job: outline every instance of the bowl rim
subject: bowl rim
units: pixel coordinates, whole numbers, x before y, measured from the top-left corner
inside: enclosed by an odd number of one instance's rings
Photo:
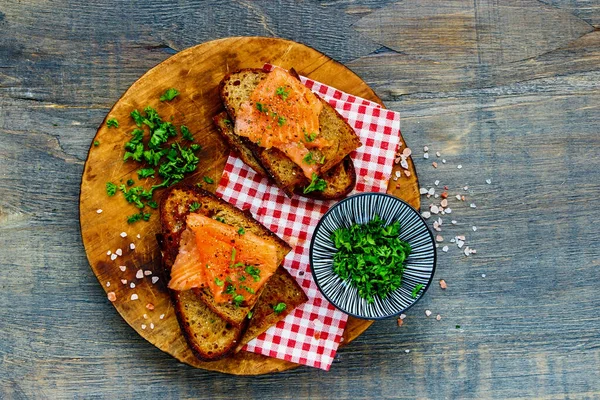
[[[436,269],[437,261],[437,249],[435,245],[435,240],[430,228],[425,220],[418,211],[407,202],[395,196],[386,193],[376,192],[364,192],[351,195],[341,200],[329,208],[320,219],[313,231],[309,249],[309,263],[312,276],[314,281],[320,292],[330,304],[332,304],[335,308],[348,315],[356,318],[368,320],[381,320],[393,318],[405,312],[411,308],[421,299],[432,284]],[[374,196],[387,197],[403,204],[413,211],[425,226],[432,244],[433,254],[433,262],[431,272],[427,283],[418,297],[405,308],[391,315],[376,317],[368,317],[352,313],[344,310],[332,301],[322,288],[318,280],[313,267],[313,252],[316,235],[326,217],[336,208],[342,204],[358,198],[367,196]]]

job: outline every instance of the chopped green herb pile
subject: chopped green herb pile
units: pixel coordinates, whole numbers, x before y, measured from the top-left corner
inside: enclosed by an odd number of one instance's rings
[[[207,176],[203,176],[203,180],[208,184],[213,184],[214,182],[215,181],[211,178]]]
[[[170,101],[180,94],[178,90],[174,88],[170,88],[160,97],[160,101]]]
[[[335,273],[358,290],[358,294],[370,304],[374,301],[375,295],[384,298],[391,292],[401,286],[405,261],[411,251],[410,245],[398,238],[401,229],[399,221],[386,226],[384,221],[377,215],[366,224],[355,224],[348,228],[339,228],[332,233],[331,239],[338,250],[334,256],[333,269]]]
[[[304,194],[311,193],[309,192],[316,191],[322,191],[326,189],[327,185],[326,181],[318,177],[317,173],[313,173],[312,177],[311,182],[303,191]]]
[[[287,308],[286,303],[281,302],[277,304],[273,307],[274,312],[277,314],[279,314],[286,310],[286,306]]]
[[[128,223],[133,223],[141,220],[148,221],[151,214],[143,212],[145,205],[155,210],[159,206],[152,197],[155,189],[171,186],[181,181],[185,175],[195,171],[200,159],[194,154],[201,149],[200,145],[193,143],[188,146],[182,145],[182,140],[177,141],[178,133],[175,125],[171,122],[165,121],[154,108],[148,106],[142,111],[134,110],[129,114],[137,126],[131,133],[131,138],[125,145],[124,161],[133,160],[141,165],[137,172],[138,179],[151,178],[160,178],[149,190],[141,186],[132,187],[135,183],[131,178],[127,182],[129,189],[124,185],[119,186],[127,202],[134,204],[142,212],[131,215],[127,218]],[[194,139],[188,128],[182,125],[179,129],[182,139],[192,143]],[[161,101],[171,100],[180,93],[174,89],[170,89],[161,97]],[[112,196],[117,192],[117,186],[109,181],[106,185],[107,195]],[[166,143],[172,138],[176,139],[170,143]],[[114,126],[118,128],[118,123]]]

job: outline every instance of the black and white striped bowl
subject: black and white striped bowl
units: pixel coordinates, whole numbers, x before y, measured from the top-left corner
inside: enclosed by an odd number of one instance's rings
[[[418,212],[405,202],[395,197],[381,193],[362,193],[344,199],[329,209],[316,226],[310,245],[310,260],[311,270],[316,283],[325,298],[341,311],[358,318],[369,319],[381,319],[395,316],[407,310],[421,298],[432,282],[436,263],[436,251],[433,235]],[[343,281],[333,270],[333,258],[337,250],[330,238],[334,230],[341,227],[347,228],[356,223],[363,224],[373,219],[376,214],[389,225],[399,219],[401,226],[400,238],[411,245],[411,253],[407,259],[401,287],[391,293],[384,299],[376,296],[374,302],[370,304],[358,295],[358,291],[347,282]],[[413,290],[418,283],[425,285],[416,298],[411,297]]]

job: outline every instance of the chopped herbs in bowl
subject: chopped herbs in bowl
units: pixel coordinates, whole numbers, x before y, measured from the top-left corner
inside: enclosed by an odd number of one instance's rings
[[[435,268],[436,254],[433,236],[419,213],[402,200],[386,194],[376,193],[364,193],[346,198],[332,207],[323,217],[316,228],[311,242],[310,253],[311,270],[318,287],[326,298],[341,311],[359,318],[378,319],[390,317],[400,314],[420,299],[431,282]]]

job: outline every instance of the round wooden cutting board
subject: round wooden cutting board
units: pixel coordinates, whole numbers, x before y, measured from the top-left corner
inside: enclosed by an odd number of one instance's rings
[[[212,41],[180,52],[150,70],[129,88],[113,107],[98,130],[90,149],[83,173],[80,196],[80,222],[83,241],[91,268],[106,292],[115,292],[116,298],[113,304],[124,319],[146,340],[181,361],[196,367],[233,374],[254,375],[286,370],[298,366],[292,363],[251,353],[241,352],[233,357],[213,362],[201,362],[193,356],[182,335],[159,269],[160,257],[155,236],[160,228],[157,210],[153,210],[150,220],[127,224],[126,217],[139,211],[132,205],[127,203],[120,194],[108,198],[105,187],[109,181],[119,185],[132,178],[139,185],[136,173],[140,166],[133,162],[123,162],[124,143],[131,139],[130,132],[136,127],[129,115],[134,108],[140,110],[149,105],[155,108],[164,119],[171,118],[175,125],[186,125],[202,148],[197,172],[184,181],[190,183],[203,182],[203,176],[210,176],[216,184],[204,184],[205,188],[214,192],[221,176],[229,151],[213,127],[212,117],[222,109],[216,88],[226,73],[243,68],[260,68],[267,62],[286,68],[295,68],[298,73],[358,96],[380,103],[380,99],[360,78],[347,68],[315,50],[301,44],[281,39],[253,37],[237,37]],[[405,200],[418,209],[420,205],[417,179],[412,160],[408,159],[410,175],[391,182],[389,192]],[[372,322],[349,317],[343,344],[349,343],[370,326]],[[181,94],[170,102],[160,102],[159,97],[169,88],[177,88]],[[117,118],[120,127],[107,127],[106,121],[111,118]],[[122,254],[112,261],[108,252]],[[161,194],[158,190],[153,197],[158,200]]]

